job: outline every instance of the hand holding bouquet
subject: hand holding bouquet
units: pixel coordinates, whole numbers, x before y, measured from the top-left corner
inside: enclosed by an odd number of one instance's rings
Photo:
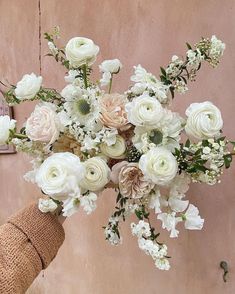
[[[25,75],[16,85],[9,88],[4,94],[6,101],[11,105],[37,100],[38,104],[25,123],[24,127],[17,134],[15,121],[6,116],[0,117],[0,144],[14,144],[17,151],[25,152],[32,156],[33,170],[25,174],[25,179],[36,183],[46,197],[39,200],[39,209],[43,212],[53,211],[61,204],[63,216],[70,216],[82,207],[89,214],[96,209],[96,201],[102,191],[107,188],[114,188],[117,194],[116,205],[104,229],[105,237],[111,244],[118,245],[122,240],[118,224],[132,214],[136,214],[137,222],[131,224],[131,232],[137,237],[139,248],[152,257],[157,268],[167,271],[170,267],[167,246],[161,242],[159,234],[150,222],[149,214],[151,210],[156,214],[156,218],[162,222],[162,227],[167,230],[172,238],[177,237],[179,233],[177,226],[181,221],[188,230],[202,230],[204,220],[200,217],[198,209],[185,198],[191,182],[205,183],[213,185],[220,181],[220,176],[225,168],[230,166],[233,154],[229,150],[229,144],[234,144],[222,135],[223,122],[220,110],[210,101],[191,104],[186,110],[184,118],[169,109],[175,94],[184,94],[188,89],[188,82],[194,81],[202,63],[207,62],[215,68],[226,46],[214,36],[210,39],[203,38],[193,47],[188,44],[185,60],[174,55],[167,68],[162,68],[159,79],[140,65],[134,67],[134,73],[131,77],[132,84],[125,93],[112,93],[112,84],[115,77],[122,69],[122,63],[117,59],[103,61],[99,67],[102,76],[98,82],[93,82],[90,76],[99,48],[92,40],[81,37],[72,38],[63,49],[57,47],[56,42],[57,34],[45,34],[50,51],[49,55],[66,68],[65,80],[67,84],[60,93],[55,89],[43,87],[42,77],[31,74]],[[181,138],[182,133],[186,134],[187,140]]]

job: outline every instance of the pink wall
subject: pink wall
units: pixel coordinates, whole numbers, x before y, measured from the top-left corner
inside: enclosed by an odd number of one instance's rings
[[[124,244],[117,248],[112,247],[104,241],[101,226],[105,224],[116,196],[109,190],[99,199],[97,212],[88,217],[81,211],[65,222],[66,240],[56,259],[51,265],[35,282],[28,293],[73,294],[77,293],[86,294],[151,294],[160,293],[173,294],[177,293],[204,294],[235,294],[235,202],[234,181],[235,167],[224,174],[222,184],[212,187],[201,185],[192,185],[188,198],[200,208],[201,215],[206,219],[204,230],[199,232],[181,231],[180,236],[177,240],[170,240],[164,232],[161,237],[168,243],[172,267],[170,272],[161,272],[155,269],[151,260],[137,248],[136,238],[130,236],[129,221],[123,227]],[[234,129],[235,91],[234,75],[235,71],[235,1],[229,0],[121,0],[59,0],[41,0],[41,31],[46,31],[55,25],[60,25],[62,32],[62,42],[66,42],[72,36],[87,36],[100,45],[101,51],[99,60],[118,57],[125,66],[115,84],[116,91],[123,91],[128,85],[132,66],[140,63],[154,73],[158,74],[159,66],[167,64],[173,54],[183,55],[185,51],[185,41],[193,43],[203,36],[218,35],[227,45],[225,55],[216,71],[205,65],[199,74],[197,82],[190,87],[190,92],[186,95],[176,97],[175,108],[182,113],[190,102],[210,99],[222,109],[225,126],[225,134],[231,137],[235,137]],[[32,72],[39,73],[39,21],[38,0],[0,0],[0,76],[15,82],[25,73]],[[22,175],[29,167],[29,160],[24,154],[0,156],[0,184],[1,188],[0,223],[4,222],[9,215],[39,196],[39,190],[22,180]],[[46,85],[63,88],[63,71],[53,61],[46,57],[42,57],[42,73]],[[29,113],[33,106],[26,103],[14,109],[17,120],[21,123]],[[228,283],[223,283],[219,262],[224,259],[229,263],[230,271]],[[46,43],[42,40],[42,56],[46,53]]]

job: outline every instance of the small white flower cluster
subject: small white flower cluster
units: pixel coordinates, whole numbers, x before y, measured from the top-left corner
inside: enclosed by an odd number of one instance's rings
[[[117,231],[118,224],[120,220],[119,217],[110,217],[109,220],[108,226],[104,228],[105,239],[108,240],[111,245],[115,245],[116,246],[121,244],[122,242],[122,238]]]
[[[166,73],[169,77],[174,78],[178,76],[181,72],[181,67],[184,63],[185,62],[178,57],[179,56],[173,55],[172,58],[171,63],[167,66],[166,71]]]
[[[199,49],[193,50],[189,49],[191,50],[188,50],[186,54],[187,56],[187,62],[188,60],[187,65],[189,66],[193,69],[197,69],[202,61],[204,60],[204,56],[202,55],[200,50]]]
[[[225,49],[226,45],[214,35],[213,35],[211,39],[211,47],[209,51],[209,56],[212,60],[212,65],[215,66],[219,63],[219,60],[221,56],[222,56]]]
[[[201,141],[195,144],[191,143],[189,147],[184,147],[184,150],[191,152],[195,154],[200,152],[201,156],[200,155],[201,159],[206,161],[205,165],[207,169],[205,172],[201,171],[197,171],[191,175],[193,182],[201,182],[206,183],[210,185],[213,185],[220,182],[219,178],[223,173],[224,160],[224,156],[228,155],[230,153],[227,149],[227,142],[223,140],[216,140],[212,138],[205,141]],[[206,142],[206,145],[203,143]]]
[[[157,98],[159,102],[163,104],[167,104],[169,99],[169,87],[165,85],[160,81],[152,74],[148,72],[140,65],[136,66],[134,66],[134,74],[135,75],[131,76],[131,81],[135,82],[135,83],[127,93],[136,96],[142,95],[145,92],[147,92],[149,96],[153,96]]]
[[[150,255],[153,259],[157,268],[161,270],[169,270],[170,266],[168,258],[166,258],[167,254],[167,247],[165,244],[161,245],[158,244],[154,241],[150,239],[151,233],[150,227],[148,223],[142,220],[140,220],[138,224],[132,223],[131,226],[132,234],[138,238],[138,244],[140,249],[144,251],[147,255]]]

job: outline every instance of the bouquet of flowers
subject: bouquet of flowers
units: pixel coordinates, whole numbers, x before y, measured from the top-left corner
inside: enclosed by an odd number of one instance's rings
[[[163,270],[170,268],[167,246],[161,242],[159,234],[150,221],[150,211],[154,212],[172,238],[179,236],[177,226],[181,221],[188,230],[202,230],[204,220],[200,217],[198,209],[185,198],[191,182],[203,183],[213,185],[219,182],[224,169],[230,166],[233,153],[229,149],[235,144],[221,135],[223,124],[220,110],[210,101],[191,104],[186,110],[184,118],[169,109],[175,94],[184,94],[188,89],[188,82],[194,81],[202,63],[207,61],[213,68],[217,66],[225,48],[225,44],[214,36],[210,39],[203,38],[193,46],[187,43],[188,48],[185,59],[174,55],[167,68],[161,68],[159,79],[140,65],[134,67],[134,73],[131,77],[131,85],[124,94],[112,93],[113,78],[121,71],[122,63],[117,59],[103,61],[99,66],[102,77],[96,83],[91,80],[92,67],[100,48],[90,39],[82,37],[73,37],[63,49],[56,45],[59,37],[58,30],[51,33],[45,33],[51,56],[66,69],[65,81],[67,84],[61,92],[51,88],[42,87],[42,77],[33,73],[25,75],[16,85],[10,86],[3,94],[8,104],[12,105],[37,100],[38,103],[20,131],[16,132],[16,121],[6,116],[0,116],[0,144],[14,144],[17,151],[25,152],[32,156],[33,170],[27,173],[23,178],[36,184],[46,196],[39,200],[39,209],[45,213],[55,211],[59,205],[64,216],[70,216],[82,207],[88,215],[96,209],[96,201],[103,189],[112,188],[117,192],[116,204],[104,230],[105,237],[113,246],[122,243],[119,226],[129,215],[136,214],[137,222],[131,224],[131,233],[137,237],[139,248],[152,257],[157,268]]]

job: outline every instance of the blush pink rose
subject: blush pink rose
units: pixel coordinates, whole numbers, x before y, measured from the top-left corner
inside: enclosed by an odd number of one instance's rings
[[[100,98],[99,103],[100,101],[101,111],[101,120],[104,125],[108,127],[111,127],[119,129],[122,128],[127,125],[128,121],[127,118],[127,114],[125,110],[126,99],[124,95],[121,95],[117,93],[113,93],[115,94],[106,94]]]
[[[128,164],[122,167],[120,172],[119,175],[119,189],[121,194],[125,197],[130,197],[136,199],[141,198],[148,195],[153,188],[154,188],[155,184],[146,180],[142,172],[139,168],[137,163],[128,163]]]
[[[49,144],[53,143],[58,139],[60,131],[60,122],[58,117],[56,113],[53,108],[53,105],[49,103],[46,103],[41,105],[37,105],[32,113],[28,119],[26,123],[26,135],[33,141],[38,141],[45,142]]]
[[[110,178],[113,183],[118,184],[119,180],[119,174],[122,168],[128,164],[128,162],[126,161],[122,161],[117,163],[112,167]]]

